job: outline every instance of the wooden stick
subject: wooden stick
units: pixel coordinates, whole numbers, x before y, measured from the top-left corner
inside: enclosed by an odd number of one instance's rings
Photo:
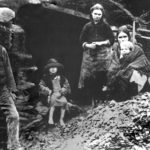
[[[39,118],[39,119],[34,120],[26,125],[26,126],[21,128],[21,130],[26,130],[26,129],[31,127],[35,124],[41,121],[43,118]]]
[[[150,40],[150,37],[144,36],[141,36],[139,37],[147,40]]]
[[[137,31],[142,32],[150,33],[150,30],[146,29],[138,28]]]
[[[133,40],[133,44],[135,44],[135,26],[136,22],[137,21],[133,20],[133,34],[132,32]]]
[[[89,15],[87,15],[81,12],[73,10],[73,9],[64,8],[59,6],[53,5],[55,4],[42,3],[43,7],[53,10],[64,13],[79,17],[86,19],[90,19]]]

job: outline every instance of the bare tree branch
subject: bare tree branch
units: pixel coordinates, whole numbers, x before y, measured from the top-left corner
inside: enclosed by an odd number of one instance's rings
[[[147,24],[147,22],[139,17],[136,17],[128,10],[121,4],[117,2],[116,2],[113,0],[109,0],[109,2],[113,3],[115,5],[127,14],[131,19],[136,21],[137,22],[145,24]]]

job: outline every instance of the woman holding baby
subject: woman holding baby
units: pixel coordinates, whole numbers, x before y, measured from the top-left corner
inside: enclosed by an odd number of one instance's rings
[[[116,98],[119,100],[129,99],[128,98],[142,91],[146,85],[149,81],[150,73],[150,63],[146,57],[143,50],[142,49],[137,43],[133,44],[131,38],[130,33],[127,27],[128,26],[123,26],[121,27],[120,27],[117,34],[117,38],[118,42],[114,44],[113,49],[113,54],[112,58],[113,58],[110,66],[108,70],[109,70],[108,74],[107,90],[110,91],[111,98]]]

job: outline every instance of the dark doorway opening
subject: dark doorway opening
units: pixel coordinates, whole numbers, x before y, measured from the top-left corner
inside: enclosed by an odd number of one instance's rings
[[[49,58],[53,57],[55,58],[65,66],[65,72],[64,70],[65,75],[68,79],[70,82],[72,90],[72,95],[76,95],[79,75],[80,73],[80,68],[82,57],[82,49],[79,43],[79,37],[81,30],[83,26],[88,20],[67,14],[48,9],[39,4],[37,5],[32,4],[28,4],[23,6],[18,10],[16,18],[16,22],[22,26],[25,31],[26,35],[26,39],[25,46],[27,50],[27,52],[32,54],[33,58],[33,63],[39,68],[38,72],[39,76],[37,80],[39,80],[42,74],[42,71],[43,67]]]

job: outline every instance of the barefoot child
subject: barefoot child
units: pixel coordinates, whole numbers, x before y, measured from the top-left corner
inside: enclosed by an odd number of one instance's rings
[[[47,96],[48,102],[50,104],[49,117],[48,124],[53,125],[54,123],[53,119],[53,115],[55,110],[55,107],[58,106],[61,108],[60,121],[59,119],[60,123],[61,126],[65,126],[64,120],[65,112],[67,108],[67,100],[66,96],[71,93],[71,91],[69,83],[67,79],[63,76],[61,72],[63,69],[64,68],[62,64],[60,64],[57,60],[53,59],[49,59],[49,60],[44,69],[45,73],[42,80],[41,80],[39,85],[40,87],[40,92],[45,95]]]

